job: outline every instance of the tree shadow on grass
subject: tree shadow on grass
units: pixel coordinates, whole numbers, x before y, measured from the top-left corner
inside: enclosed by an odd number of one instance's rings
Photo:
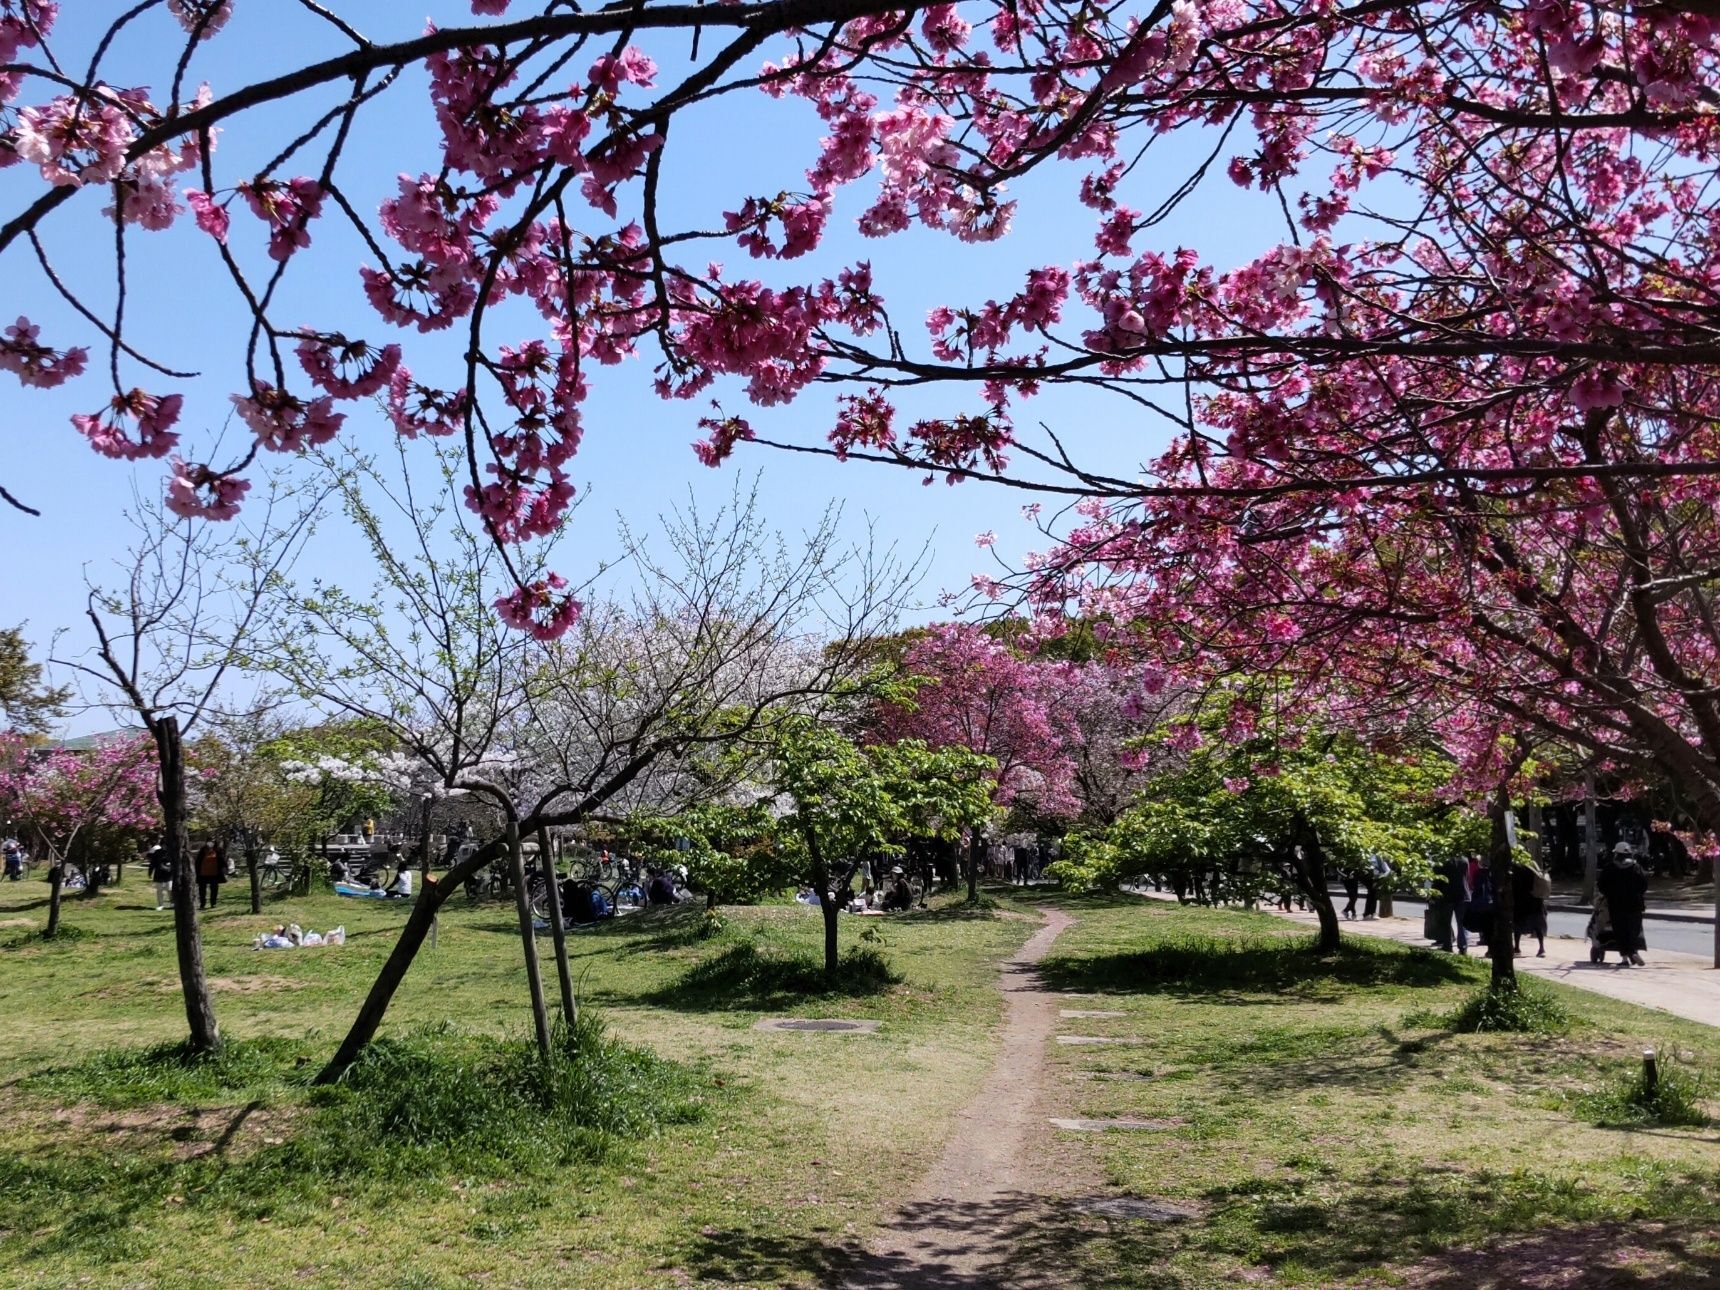
[[[1472,1248],[1508,1237],[1554,1250],[1564,1230],[1582,1231],[1604,1226],[1614,1230],[1649,1231],[1657,1220],[1675,1219],[1684,1232],[1663,1251],[1679,1267],[1656,1280],[1522,1281],[1506,1275],[1490,1283],[1501,1286],[1548,1285],[1692,1287],[1717,1284],[1701,1274],[1720,1270],[1716,1254],[1690,1251],[1686,1237],[1713,1229],[1720,1216],[1708,1176],[1696,1171],[1670,1172],[1616,1181],[1521,1169],[1512,1171],[1429,1169],[1415,1175],[1400,1175],[1381,1168],[1337,1186],[1327,1180],[1289,1176],[1253,1178],[1208,1194],[1217,1220],[1200,1241],[1214,1251],[1336,1278],[1386,1263],[1450,1269],[1439,1277],[1409,1278],[1409,1285],[1448,1288],[1476,1285],[1475,1270],[1485,1265]]]
[[[1185,935],[1139,951],[1093,955],[1052,955],[1039,965],[1047,989],[1072,993],[1157,993],[1213,1003],[1259,1003],[1277,997],[1300,1001],[1336,996],[1359,987],[1433,987],[1480,980],[1476,971],[1458,960],[1368,944],[1346,943],[1332,954],[1317,954],[1305,938],[1247,939]]]
[[[670,983],[640,997],[642,1002],[671,1009],[697,1011],[777,1011],[815,998],[856,998],[881,994],[903,980],[877,951],[867,948],[851,948],[843,954],[833,975],[825,972],[822,959],[810,953],[773,950],[749,940],[739,942],[716,956],[695,964]]]
[[[831,1239],[827,1231],[792,1237],[764,1228],[707,1229],[699,1238],[683,1266],[699,1280],[725,1284],[774,1285],[808,1275],[820,1286],[852,1290],[990,1290],[1004,1287],[1039,1290],[1083,1284],[1075,1268],[1084,1247],[1113,1233],[1113,1222],[1079,1212],[1069,1201],[1013,1192],[974,1201],[940,1200],[906,1205],[870,1250]],[[1128,1285],[1146,1288],[1182,1285],[1173,1274],[1154,1272],[1152,1258],[1133,1265]],[[1137,1245],[1156,1247],[1157,1258],[1173,1249],[1169,1229],[1126,1224],[1139,1230]]]
[[[1695,1248],[1703,1239],[1702,1231],[1661,1224],[1600,1223],[1578,1228],[1563,1228],[1491,1244],[1487,1248],[1455,1250],[1427,1258],[1407,1271],[1407,1284],[1419,1290],[1471,1290],[1478,1285],[1493,1284],[1529,1290],[1678,1290],[1720,1286],[1720,1255],[1709,1238],[1704,1249]]]

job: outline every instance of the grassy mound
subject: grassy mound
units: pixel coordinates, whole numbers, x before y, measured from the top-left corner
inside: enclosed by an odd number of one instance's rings
[[[1572,1019],[1568,1011],[1551,993],[1525,981],[1519,981],[1514,988],[1500,989],[1490,984],[1463,1001],[1456,1009],[1444,1014],[1413,1014],[1405,1019],[1408,1024],[1461,1033],[1495,1033],[1562,1034],[1570,1028]]]
[[[1606,1128],[1673,1127],[1705,1127],[1712,1121],[1705,1104],[1711,1084],[1703,1071],[1689,1067],[1664,1052],[1660,1060],[1657,1078],[1651,1087],[1641,1067],[1622,1073],[1603,1086],[1575,1099],[1577,1112],[1597,1126]]]
[[[826,973],[822,958],[809,951],[778,950],[749,939],[695,965],[652,996],[651,1001],[664,1006],[716,1010],[775,1010],[812,997],[860,997],[884,992],[902,980],[879,951],[871,947],[852,947],[842,954],[835,973]]]

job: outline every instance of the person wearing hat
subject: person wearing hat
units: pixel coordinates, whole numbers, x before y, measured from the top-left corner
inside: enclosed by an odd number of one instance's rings
[[[1647,948],[1644,933],[1644,921],[1647,878],[1628,843],[1620,841],[1597,877],[1597,887],[1605,900],[1617,948],[1625,962],[1642,966],[1645,961],[1641,952]]]
[[[912,894],[907,881],[905,870],[899,864],[891,869],[882,907],[887,912],[895,911],[906,912],[912,905]]]

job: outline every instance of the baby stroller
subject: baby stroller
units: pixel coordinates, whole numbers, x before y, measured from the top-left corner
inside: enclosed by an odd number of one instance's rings
[[[1613,927],[1607,902],[1604,894],[1596,893],[1590,918],[1587,924],[1585,934],[1590,943],[1590,962],[1598,964],[1603,962],[1608,951],[1618,952],[1622,959],[1629,960],[1631,949],[1622,945]]]

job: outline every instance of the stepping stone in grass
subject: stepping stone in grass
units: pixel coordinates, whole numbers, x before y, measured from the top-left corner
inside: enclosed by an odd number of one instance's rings
[[[1054,1127],[1075,1132],[1101,1132],[1115,1130],[1144,1132],[1163,1131],[1178,1127],[1187,1122],[1180,1118],[1143,1119],[1130,1117],[1109,1119],[1059,1118],[1053,1116],[1049,1121]]]
[[[755,1023],[754,1029],[770,1031],[872,1033],[878,1030],[881,1023],[875,1020],[859,1020],[808,1018],[766,1018]]]
[[[1068,1045],[1136,1045],[1142,1043],[1141,1039],[1130,1037],[1113,1037],[1066,1035],[1059,1035],[1055,1037],[1059,1044]]]
[[[1084,1212],[1106,1217],[1160,1223],[1170,1223],[1186,1221],[1200,1216],[1202,1210],[1194,1203],[1127,1196],[1097,1197],[1076,1202],[1076,1207]]]
[[[1122,1017],[1126,1015],[1123,1011],[1104,1010],[1063,1009],[1060,1012],[1061,1017],[1073,1019],[1096,1018],[1113,1018]]]

